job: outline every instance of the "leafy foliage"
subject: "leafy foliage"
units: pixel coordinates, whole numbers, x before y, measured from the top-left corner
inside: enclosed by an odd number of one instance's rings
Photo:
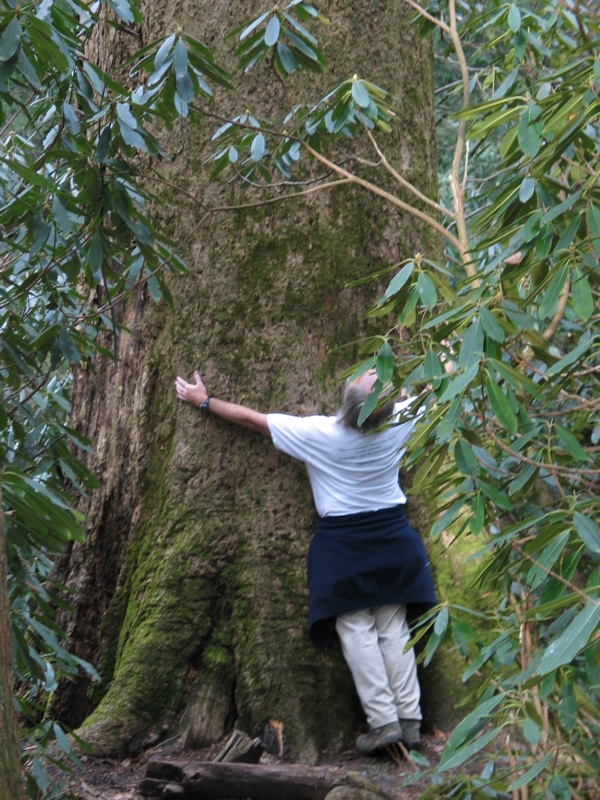
[[[326,62],[317,45],[317,40],[304,25],[315,18],[325,24],[329,24],[327,18],[311,5],[299,0],[292,0],[285,7],[275,5],[272,9],[261,14],[249,23],[244,23],[230,32],[229,37],[239,37],[239,43],[234,54],[239,58],[239,66],[242,71],[247,72],[264,57],[272,53],[274,67],[281,77],[286,77],[301,68],[320,73],[326,67]]]
[[[363,125],[369,128],[376,127],[387,132],[391,130],[390,120],[392,112],[387,101],[388,94],[375,85],[356,76],[344,81],[310,109],[297,107],[283,122],[283,126],[296,131],[296,136],[272,130],[266,121],[260,121],[246,113],[223,125],[213,134],[213,139],[223,142],[229,140],[231,144],[215,153],[213,158],[217,165],[210,176],[214,179],[225,169],[234,167],[239,175],[246,181],[258,178],[269,184],[274,180],[273,170],[268,168],[264,160],[268,155],[275,170],[285,179],[293,179],[295,165],[299,160],[302,146],[319,151],[334,137],[340,134],[353,138]],[[240,136],[240,127],[246,128],[246,132]]]
[[[435,536],[445,531],[481,540],[480,586],[501,599],[489,613],[489,634],[477,641],[464,609],[441,608],[426,649],[429,658],[441,640],[449,639],[470,661],[463,679],[479,673],[485,680],[478,707],[453,731],[442,756],[439,772],[459,767],[498,739],[505,744],[484,768],[486,792],[525,791],[531,796],[571,797],[570,781],[576,773],[594,793],[599,764],[595,742],[600,731],[599,667],[596,643],[600,624],[600,536],[598,528],[598,394],[599,356],[597,332],[598,256],[598,93],[597,26],[581,5],[576,13],[557,2],[475,6],[462,21],[460,35],[486,63],[471,74],[474,95],[455,118],[466,123],[466,139],[475,151],[494,150],[498,173],[470,186],[464,160],[459,182],[466,187],[464,206],[474,208],[462,254],[452,252],[443,270],[416,257],[411,278],[388,290],[380,302],[413,330],[423,353],[398,365],[396,381],[420,388],[430,385],[436,405],[415,436],[411,459],[418,469],[414,490],[438,497],[441,516],[432,529]],[[446,377],[441,363],[446,357],[454,362],[454,373]]]

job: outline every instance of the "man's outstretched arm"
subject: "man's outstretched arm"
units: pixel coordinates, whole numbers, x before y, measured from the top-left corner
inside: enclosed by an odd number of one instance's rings
[[[242,405],[233,403],[210,396],[208,412],[225,420],[257,432],[269,437],[271,436],[267,422],[267,415]],[[205,402],[209,395],[197,370],[194,374],[194,383],[190,383],[178,375],[176,379],[175,386],[178,398],[182,401],[190,404],[199,407]]]

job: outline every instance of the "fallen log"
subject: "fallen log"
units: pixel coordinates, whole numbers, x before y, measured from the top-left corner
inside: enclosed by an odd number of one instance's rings
[[[151,761],[148,766],[146,776],[138,787],[143,797],[166,798],[179,798],[185,800],[243,800],[250,797],[259,800],[323,800],[335,786],[352,783],[352,778],[342,769],[330,767],[313,767],[289,764],[274,766],[270,765],[210,762],[174,761]],[[369,784],[373,797],[386,797],[379,787]],[[359,780],[365,790],[365,780]]]

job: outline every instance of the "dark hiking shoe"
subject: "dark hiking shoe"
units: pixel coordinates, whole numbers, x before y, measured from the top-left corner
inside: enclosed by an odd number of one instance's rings
[[[421,720],[401,719],[399,721],[402,732],[402,741],[408,750],[414,749],[418,749],[420,745],[420,734]]]
[[[357,750],[363,755],[369,755],[395,742],[402,740],[403,735],[400,723],[393,722],[386,725],[374,728],[367,733],[357,737],[356,742]]]

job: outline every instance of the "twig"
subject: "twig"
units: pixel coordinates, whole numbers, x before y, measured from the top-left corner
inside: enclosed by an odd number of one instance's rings
[[[579,474],[596,475],[600,475],[600,469],[586,469],[581,467],[573,468],[560,466],[547,462],[537,461],[526,457],[520,454],[504,443],[484,422],[483,426],[485,431],[504,452],[508,453],[523,463],[545,469],[553,474],[560,473],[563,478],[574,480]]]
[[[411,182],[401,176],[389,163],[386,157],[378,145],[370,130],[364,123],[361,115],[361,119],[365,131],[380,159],[381,163],[393,178],[404,188],[410,191],[419,199],[433,208],[440,213],[448,216],[454,219],[455,215],[454,212],[420,192]]]
[[[561,321],[567,306],[569,296],[571,281],[570,274],[569,274],[562,289],[559,297],[556,311],[550,323],[546,329],[542,334],[542,338],[546,341],[550,340],[556,331]]]
[[[571,582],[566,579],[552,569],[542,564],[533,557],[524,551],[517,542],[513,542],[512,549],[528,561],[537,568],[543,571],[547,576],[555,579],[569,589],[572,593],[577,595],[583,600],[590,603],[600,609],[600,601],[591,596]],[[592,587],[594,590],[599,587]],[[535,607],[531,610],[535,611]]]
[[[265,199],[250,203],[235,205],[208,207],[208,213],[226,211],[235,211],[258,207],[271,204],[292,200],[303,196],[307,196],[316,192],[332,188],[352,182],[352,179],[342,179],[333,181],[298,192],[291,192],[278,197]]]
[[[449,26],[440,19],[435,17],[428,12],[413,0],[404,0],[405,3],[413,8],[422,16],[429,21],[449,34],[451,33]]]
[[[440,223],[430,215],[399,199],[396,196],[372,183],[351,173],[337,165],[315,150],[305,142],[302,142],[302,146],[318,161],[349,181],[384,199],[393,205],[422,220],[437,231],[460,251],[461,247],[461,242]]]
[[[411,757],[409,752],[402,741],[398,741],[387,746],[386,749],[393,761],[399,766],[409,765],[413,772],[417,772],[418,769]]]

